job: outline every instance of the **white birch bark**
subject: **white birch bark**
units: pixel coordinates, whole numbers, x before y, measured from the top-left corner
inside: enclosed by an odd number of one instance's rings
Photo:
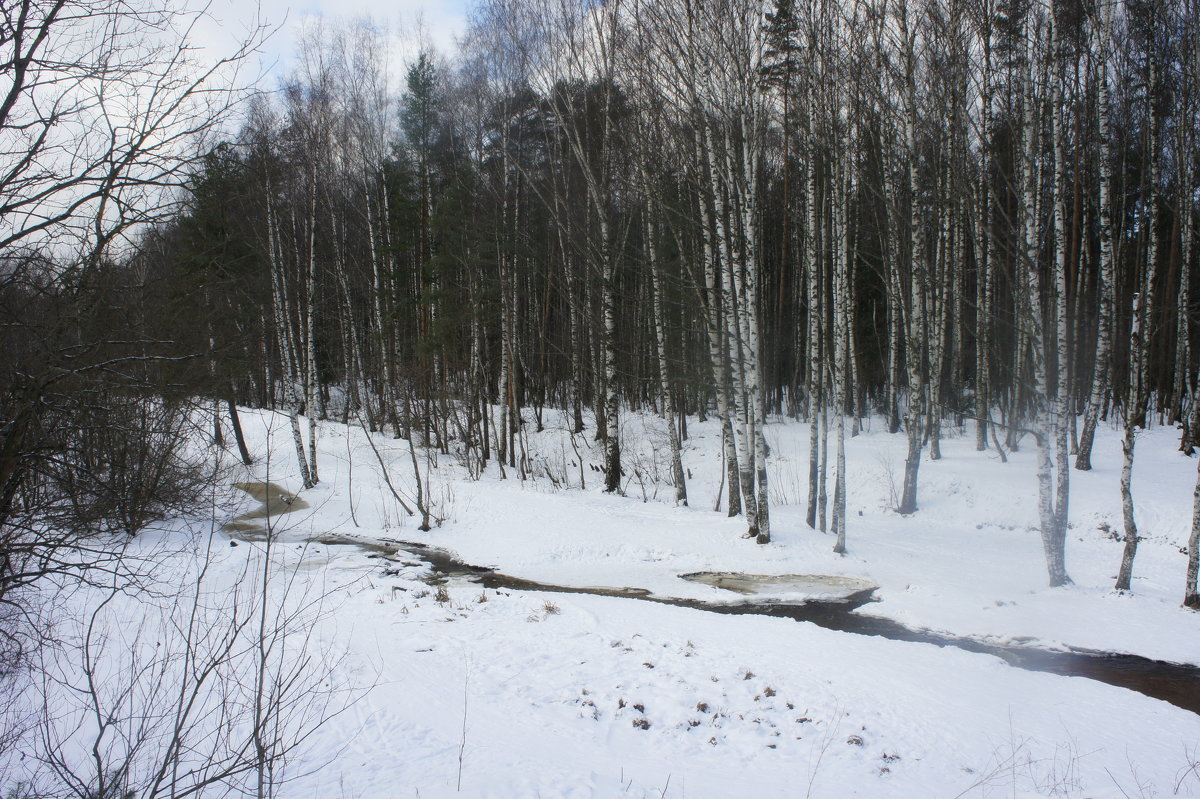
[[[1048,368],[1044,341],[1046,328],[1042,304],[1042,288],[1039,269],[1038,220],[1038,188],[1041,178],[1039,171],[1038,101],[1034,84],[1034,74],[1040,71],[1039,56],[1044,46],[1044,38],[1036,22],[1028,22],[1023,100],[1024,106],[1021,213],[1024,242],[1024,315],[1034,371],[1034,411],[1033,430],[1037,445],[1037,478],[1039,490],[1039,514],[1043,547],[1048,569],[1050,586],[1054,587],[1070,583],[1065,566],[1065,532],[1055,508],[1055,490],[1053,481],[1052,448],[1054,444],[1054,423],[1051,406]]]
[[[825,404],[821,346],[823,309],[822,268],[819,253],[819,207],[817,191],[817,158],[818,148],[814,126],[815,106],[811,89],[808,93],[808,118],[805,167],[806,175],[806,218],[804,248],[804,257],[807,269],[807,380],[809,435],[809,472],[806,522],[811,529],[818,529],[818,513],[820,470],[820,431],[818,425],[821,409]]]
[[[1122,447],[1123,458],[1120,482],[1124,543],[1121,562],[1115,587],[1116,591],[1122,592],[1131,590],[1132,574],[1139,536],[1135,515],[1135,509],[1132,491],[1132,476],[1137,432],[1137,428],[1133,417],[1136,412],[1137,397],[1142,376],[1134,362],[1136,355],[1131,356],[1130,385],[1127,393],[1124,432]],[[1140,308],[1139,297],[1135,294],[1132,311],[1131,352],[1143,348],[1143,315]]]
[[[319,390],[316,357],[315,328],[316,302],[316,199],[315,174],[311,179],[309,209],[307,258],[305,274],[305,304],[303,317],[305,349],[304,378],[305,406],[309,424],[309,477],[313,485],[319,483],[317,455],[317,397]]]
[[[602,366],[605,376],[605,420],[606,430],[605,451],[605,490],[610,493],[620,491],[621,465],[621,453],[619,435],[619,396],[616,384],[616,355],[615,351],[616,323],[615,307],[616,303],[615,262],[612,256],[609,225],[606,211],[600,210],[601,263],[603,271],[602,308],[604,339],[602,350]]]
[[[718,412],[722,425],[722,443],[726,480],[728,487],[728,516],[732,517],[741,514],[740,471],[735,443],[728,387],[730,383],[724,346],[722,311],[723,306],[717,247],[714,243],[716,229],[705,193],[701,190],[697,197],[703,245],[704,276],[708,302],[708,311],[705,318]],[[706,175],[707,159],[704,153],[705,145],[698,132],[696,138],[696,171]]]
[[[979,147],[980,173],[976,189],[977,206],[974,241],[977,267],[976,290],[976,379],[975,383],[976,451],[986,450],[991,411],[990,352],[991,342],[993,286],[991,270],[991,234],[993,223],[993,195],[991,190],[992,150],[991,142],[992,110],[991,7],[985,4],[982,37],[983,58],[981,79]]]
[[[716,144],[708,117],[705,114],[703,153],[713,205],[713,221],[718,254],[723,273],[721,281],[722,318],[725,324],[724,332],[732,380],[736,423],[736,446],[742,504],[747,521],[748,531],[757,531],[757,505],[754,490],[754,476],[750,411],[746,398],[744,351],[740,326],[737,318],[736,291],[733,278],[739,267],[734,255],[734,245],[730,228],[732,220],[725,198],[726,186],[721,183],[718,170],[719,165],[714,148]]]
[[[1145,268],[1141,281],[1141,294],[1134,297],[1130,351],[1130,374],[1125,413],[1125,435],[1123,445],[1123,465],[1121,482],[1125,545],[1115,587],[1117,591],[1131,591],[1132,572],[1139,539],[1134,513],[1132,490],[1132,473],[1137,432],[1145,423],[1150,390],[1148,384],[1149,350],[1153,332],[1151,328],[1157,272],[1159,215],[1158,208],[1159,153],[1158,116],[1155,109],[1153,89],[1148,89],[1147,117],[1149,121],[1146,148],[1149,165],[1146,190],[1148,211]],[[1156,65],[1151,55],[1147,83],[1150,88],[1156,86]]]
[[[1066,239],[1067,228],[1066,131],[1066,111],[1068,107],[1065,89],[1066,67],[1059,55],[1059,20],[1052,19],[1051,54],[1054,73],[1054,100],[1051,112],[1051,133],[1054,152],[1054,188],[1055,192],[1054,215],[1054,295],[1056,366],[1055,390],[1051,400],[1054,423],[1056,486],[1055,508],[1057,528],[1065,536],[1069,520],[1069,489],[1070,471],[1067,415],[1071,412],[1070,369],[1067,281],[1069,250]],[[1057,1],[1051,14],[1059,10]]]
[[[303,487],[307,489],[314,485],[309,470],[299,419],[301,399],[297,390],[298,372],[292,339],[285,278],[280,249],[280,242],[274,210],[271,200],[271,189],[269,182],[266,188],[267,198],[267,225],[269,260],[271,264],[273,311],[284,376],[285,393],[289,410],[289,421]]]
[[[736,182],[741,198],[743,251],[742,288],[744,298],[742,316],[746,338],[745,349],[746,389],[752,422],[752,438],[757,517],[757,527],[752,529],[759,544],[770,543],[770,526],[765,417],[761,368],[759,308],[758,199],[758,177],[763,135],[757,105],[752,102],[751,110],[740,115],[742,131],[742,161],[740,178]]]
[[[1109,388],[1112,356],[1112,321],[1114,313],[1114,271],[1112,203],[1112,171],[1109,138],[1109,121],[1111,110],[1108,76],[1111,48],[1113,3],[1103,3],[1099,18],[1092,21],[1096,33],[1096,75],[1098,93],[1097,138],[1099,146],[1099,219],[1100,261],[1098,273],[1098,288],[1097,340],[1092,382],[1076,455],[1075,468],[1082,471],[1091,470],[1091,455],[1095,432]]]
[[[863,403],[865,393],[860,363],[859,342],[855,317],[858,306],[857,276],[858,258],[858,240],[854,233],[859,222],[855,217],[853,203],[858,191],[857,177],[854,171],[856,167],[852,160],[846,180],[846,221],[845,308],[846,347],[848,347],[846,384],[845,388],[848,406],[851,410],[850,430],[851,437],[857,437],[862,431],[862,421],[867,413]],[[858,134],[857,123],[852,128],[851,141],[855,141]]]
[[[835,439],[836,453],[833,513],[833,531],[836,535],[835,553],[842,554],[846,553],[846,495],[847,487],[845,445],[847,369],[849,334],[849,316],[848,264],[852,245],[850,238],[852,234],[848,224],[847,204],[852,193],[846,186],[851,185],[851,170],[842,156],[836,169],[843,174],[835,177],[835,191],[832,199],[833,211],[832,233],[834,254],[833,261],[833,304],[834,318],[832,372]]]
[[[1190,335],[1192,230],[1193,220],[1190,195],[1192,182],[1191,162],[1193,157],[1188,140],[1194,133],[1187,130],[1188,126],[1181,123],[1179,127],[1177,147],[1180,191],[1177,203],[1181,229],[1180,234],[1181,252],[1179,286],[1176,302],[1176,327],[1175,378],[1173,390],[1172,423],[1186,421],[1188,414],[1187,401],[1192,392],[1190,387],[1191,361]]]
[[[728,491],[727,515],[731,517],[741,515],[741,475],[733,419],[733,404],[730,394],[731,379],[727,353],[724,346],[725,337],[722,308],[723,304],[722,296],[724,292],[718,279],[719,267],[710,234],[705,233],[705,266],[706,284],[710,301],[708,317],[710,356],[713,371],[718,412],[722,425],[722,443]],[[700,198],[701,207],[706,209],[706,201]],[[706,210],[701,216],[707,216]]]
[[[512,279],[511,275],[508,237],[510,229],[511,179],[510,150],[506,140],[502,143],[503,163],[501,214],[502,226],[499,256],[497,260],[501,320],[499,390],[499,420],[493,427],[496,438],[496,452],[502,480],[506,476],[504,465],[510,456],[509,433],[511,426],[509,416],[512,403],[512,318],[509,285]],[[502,129],[502,136],[507,137],[507,124]]]
[[[1181,415],[1186,414],[1187,424],[1181,449],[1189,453],[1197,438],[1198,431],[1191,420],[1195,419],[1200,406],[1200,399],[1196,397],[1197,387],[1193,381],[1189,345],[1191,330],[1190,312],[1191,308],[1190,292],[1191,264],[1195,254],[1195,227],[1189,187],[1187,197],[1181,197],[1179,204],[1183,217],[1181,256],[1183,261],[1179,306],[1178,334],[1181,353],[1177,357],[1176,368],[1184,384],[1178,391],[1187,399],[1180,402],[1190,401],[1192,407],[1188,409],[1181,408]],[[1180,159],[1190,164],[1193,153],[1195,131],[1194,127],[1183,150],[1184,157]],[[1191,166],[1183,168],[1181,182],[1188,187],[1192,186]],[[1200,43],[1196,41],[1193,59],[1200,63]],[[1200,64],[1196,63],[1192,74],[1196,76],[1195,80],[1200,82]]]
[[[389,398],[394,384],[391,368],[391,360],[387,351],[388,337],[385,329],[386,323],[383,308],[383,298],[388,287],[385,283],[385,276],[389,271],[379,257],[374,217],[370,197],[375,189],[368,180],[365,195],[365,216],[367,224],[368,249],[373,287],[370,324],[372,332],[372,339],[377,347],[382,381],[378,393],[380,405],[386,407],[390,404]],[[375,419],[368,406],[367,411],[368,419]],[[386,228],[388,221],[385,214],[381,224]],[[380,417],[384,416],[386,412],[381,412]],[[388,250],[385,242],[384,251]]]
[[[745,420],[743,431],[747,455],[747,470],[750,481],[743,489],[748,522],[747,537],[754,537],[759,544],[770,541],[767,502],[766,446],[763,433],[764,413],[760,375],[757,279],[757,204],[756,181],[759,140],[758,126],[751,113],[743,110],[736,117],[736,128],[726,140],[724,164],[724,183],[731,191],[730,228],[732,257],[728,271],[730,294],[735,300],[733,312],[738,341],[737,364],[742,388],[740,405]],[[740,164],[735,156],[739,148],[742,157]]]
[[[1195,0],[1189,0],[1182,4],[1182,18],[1191,22],[1186,27],[1182,73],[1184,82],[1190,89],[1184,96],[1180,113],[1181,121],[1177,123],[1178,137],[1176,162],[1179,166],[1177,212],[1181,217],[1181,269],[1177,327],[1178,350],[1176,360],[1176,377],[1179,382],[1176,391],[1180,417],[1185,429],[1179,449],[1190,454],[1197,442],[1198,431],[1192,422],[1197,416],[1198,390],[1191,364],[1191,296],[1192,262],[1196,252],[1193,193],[1194,167],[1200,124],[1197,114],[1200,106],[1197,89],[1200,84],[1200,23],[1197,19],[1200,6]],[[1194,541],[1189,550],[1189,557],[1194,557],[1196,545]]]
[[[910,204],[908,225],[910,238],[908,323],[906,333],[907,374],[909,383],[909,401],[906,422],[908,449],[906,455],[902,493],[897,511],[902,514],[910,514],[918,510],[917,487],[921,451],[923,446],[926,393],[926,353],[924,348],[928,338],[926,311],[928,256],[918,175],[916,70],[917,62],[915,33],[910,30],[907,7],[902,5],[899,11],[900,35],[904,43],[905,97],[904,131],[907,189]]]
[[[829,401],[822,403],[820,410],[820,426],[819,435],[820,461],[818,479],[817,529],[823,532],[828,532],[828,494],[827,481],[829,465]],[[828,372],[828,368],[822,368],[823,375]]]
[[[1200,610],[1200,461],[1197,465],[1197,479],[1193,501],[1193,515],[1191,528],[1188,540],[1188,554],[1183,605],[1193,609]]]
[[[888,318],[888,359],[887,400],[888,433],[893,434],[899,432],[901,424],[899,397],[899,388],[901,380],[901,345],[905,323],[903,309],[904,305],[903,292],[898,269],[888,269],[887,288]],[[894,216],[889,213],[883,238],[885,263],[895,264],[898,252]]]
[[[928,433],[930,460],[941,459],[941,389],[944,383],[944,372],[946,352],[946,340],[950,309],[955,300],[953,294],[954,270],[950,255],[952,238],[955,234],[952,230],[955,216],[953,212],[946,214],[943,208],[939,235],[935,250],[935,272],[930,282],[933,289],[930,294],[932,325],[929,356],[929,390]],[[950,176],[946,173],[942,187],[943,197],[948,192],[951,183]]]
[[[668,430],[671,453],[671,466],[675,505],[687,506],[687,494],[685,478],[681,457],[681,446],[679,429],[676,423],[676,412],[673,392],[671,388],[666,350],[667,338],[662,296],[663,292],[661,270],[656,249],[657,231],[651,210],[647,209],[645,216],[646,251],[650,267],[652,300],[655,334],[655,349],[662,395],[661,401]],[[646,179],[645,170],[642,178]]]

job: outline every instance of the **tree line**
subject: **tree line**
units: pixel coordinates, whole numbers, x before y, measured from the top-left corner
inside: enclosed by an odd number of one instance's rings
[[[1089,469],[1095,429],[1102,418],[1124,425],[1123,493],[1126,552],[1117,588],[1128,589],[1138,540],[1131,480],[1138,431],[1156,419],[1181,426],[1181,447],[1190,453],[1199,422],[1194,289],[1200,24],[1196,0],[856,0],[795,3],[790,0],[483,0],[452,60],[427,51],[399,69],[389,61],[388,37],[369,23],[311,25],[282,86],[251,101],[239,134],[190,164],[185,208],[141,237],[136,253],[112,261],[102,310],[137,305],[137,340],[148,385],[170,385],[178,396],[203,397],[217,420],[243,404],[286,409],[305,485],[318,483],[317,420],[328,415],[460,456],[475,475],[488,465],[524,479],[535,471],[525,431],[542,425],[545,408],[565,409],[574,433],[597,438],[605,489],[621,490],[621,414],[648,407],[668,421],[676,502],[688,502],[680,452],[690,418],[715,418],[723,429],[724,511],[745,517],[748,538],[771,540],[765,424],[782,415],[811,421],[807,522],[846,541],[845,439],[874,417],[909,443],[897,511],[916,513],[922,457],[938,458],[944,429],[970,425],[979,451],[1036,447],[1040,522],[1051,585],[1069,583],[1064,551],[1072,469]],[[4,473],[6,513],[66,484],[27,469]],[[1197,548],[1193,532],[1186,601],[1197,604]],[[7,414],[5,447],[20,447],[21,415]],[[30,288],[5,295],[24,312]]]
[[[772,414],[813,420],[807,520],[845,540],[844,438],[875,413],[909,440],[898,511],[917,511],[920,459],[939,457],[943,426],[971,424],[979,451],[1037,447],[1040,517],[1051,584],[1068,583],[1064,553],[1071,467],[1088,470],[1097,422],[1115,418],[1124,425],[1125,557],[1117,587],[1128,589],[1137,537],[1130,480],[1138,431],[1154,418],[1180,425],[1188,452],[1197,423],[1193,274],[1196,257],[1198,15],[1194,0],[1032,3],[1025,0],[883,0],[811,3],[698,0],[580,4],[546,0],[493,0],[480,4],[454,61],[423,53],[403,71],[403,90],[393,91],[382,34],[367,23],[313,28],[282,91],[258,104],[238,143],[214,152],[198,175],[191,210],[157,236],[164,269],[183,263],[189,292],[201,290],[220,363],[238,365],[223,388],[239,401],[287,407],[309,481],[318,477],[311,423],[306,453],[300,421],[326,414],[335,388],[342,413],[445,449],[453,439],[475,463],[528,472],[522,424],[540,424],[545,406],[567,408],[577,433],[593,418],[607,491],[621,485],[621,410],[650,406],[670,421],[676,501],[687,502],[678,452],[689,415],[716,416],[724,431],[728,513],[746,515],[748,537],[770,540],[764,424]]]

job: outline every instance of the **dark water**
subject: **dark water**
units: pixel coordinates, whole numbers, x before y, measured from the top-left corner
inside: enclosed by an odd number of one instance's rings
[[[431,582],[443,582],[450,577],[464,577],[487,588],[521,590],[628,598],[719,613],[766,615],[810,622],[826,629],[959,649],[997,656],[1016,668],[1034,671],[1088,678],[1163,700],[1200,715],[1200,668],[1136,656],[1079,649],[1054,651],[1025,646],[1009,646],[911,628],[891,620],[852,612],[873,600],[874,589],[859,591],[839,600],[821,600],[798,603],[744,601],[736,603],[711,603],[700,600],[655,596],[644,589],[571,587],[544,583],[505,575],[494,570],[463,563],[445,551],[417,544],[395,541],[373,549],[386,558],[389,544],[404,552],[392,550],[393,555],[408,553],[432,566]],[[331,539],[326,543],[353,543],[348,540]]]

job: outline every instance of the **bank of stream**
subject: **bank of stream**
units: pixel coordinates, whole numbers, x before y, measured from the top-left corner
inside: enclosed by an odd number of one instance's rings
[[[557,585],[510,576],[490,568],[466,564],[448,551],[418,543],[386,539],[370,541],[344,536],[323,536],[312,540],[323,545],[356,547],[369,557],[400,562],[410,557],[430,565],[429,583],[438,584],[457,577],[493,589],[578,594],[633,599],[719,613],[767,615],[808,622],[830,630],[947,647],[999,657],[1014,667],[1066,676],[1084,677],[1141,693],[1200,715],[1200,668],[1130,655],[1081,649],[1049,650],[1027,645],[1010,645],[908,627],[893,620],[854,612],[874,599],[875,587],[850,578],[792,575],[776,576],[700,573],[680,576],[733,591],[746,597],[738,601],[722,602],[656,595],[642,588],[585,587]],[[240,488],[264,503],[264,509],[237,518],[226,530],[250,541],[258,538],[251,520],[298,510],[297,501],[270,503],[271,496],[289,498],[286,491],[272,484],[238,484]],[[816,581],[842,589],[835,598],[821,598],[792,601],[755,597],[753,584],[764,581],[794,583],[799,580]]]
[[[577,594],[633,599],[720,613],[765,615],[809,622],[831,630],[948,647],[999,657],[1016,668],[1092,679],[1138,692],[1200,715],[1200,668],[1154,660],[1140,656],[1079,649],[1057,651],[1028,646],[999,644],[973,638],[911,628],[889,619],[856,613],[857,609],[874,600],[874,588],[854,591],[838,599],[816,599],[798,602],[745,599],[727,603],[657,595],[639,588],[587,587],[557,585],[510,576],[493,569],[466,564],[444,550],[403,540],[368,544],[366,549],[373,556],[401,560],[407,556],[430,565],[431,575],[427,580],[435,585],[458,577],[491,589]],[[332,545],[361,543],[348,538],[322,537],[319,542]]]

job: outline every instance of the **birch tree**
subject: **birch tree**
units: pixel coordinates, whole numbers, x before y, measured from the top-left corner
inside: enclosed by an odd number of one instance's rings
[[[1095,40],[1093,72],[1098,94],[1096,123],[1097,129],[1099,183],[1098,190],[1100,259],[1098,277],[1097,339],[1090,391],[1074,467],[1085,472],[1091,469],[1091,455],[1095,432],[1110,386],[1110,364],[1112,360],[1112,327],[1114,315],[1113,293],[1114,287],[1113,219],[1112,210],[1113,182],[1109,123],[1111,108],[1109,89],[1109,65],[1111,56],[1114,2],[1102,3],[1092,15],[1089,28]]]
[[[1130,591],[1139,535],[1135,514],[1132,480],[1137,434],[1146,423],[1147,406],[1152,389],[1149,371],[1149,358],[1154,321],[1153,313],[1158,266],[1159,193],[1160,121],[1156,105],[1159,92],[1157,53],[1148,45],[1144,65],[1146,130],[1144,136],[1144,157],[1146,162],[1144,196],[1146,230],[1144,264],[1138,277],[1137,291],[1132,300],[1129,359],[1124,410],[1124,437],[1122,443],[1123,459],[1121,477],[1122,512],[1125,544],[1115,587],[1117,591]],[[1155,2],[1146,6],[1146,25],[1151,32],[1155,31],[1160,19]]]
[[[926,346],[929,340],[929,328],[927,316],[928,278],[928,247],[921,189],[918,179],[919,152],[917,135],[918,123],[918,30],[907,3],[902,1],[896,8],[898,34],[901,46],[900,88],[903,100],[904,159],[909,209],[906,229],[908,254],[908,284],[906,298],[906,361],[908,381],[908,409],[905,425],[908,442],[902,491],[897,512],[910,515],[918,509],[917,493],[920,458],[925,436],[925,410],[928,399]]]
[[[1040,136],[1042,99],[1037,90],[1045,85],[1052,48],[1047,46],[1053,39],[1053,32],[1046,29],[1055,23],[1032,9],[1025,18],[1026,40],[1024,71],[1021,182],[1021,222],[1024,251],[1022,261],[1024,291],[1022,312],[1034,375],[1033,395],[1035,406],[1033,430],[1037,445],[1038,506],[1042,540],[1051,587],[1070,584],[1065,565],[1065,511],[1056,504],[1052,454],[1063,421],[1050,386],[1050,365],[1046,346],[1047,327],[1043,304],[1045,293],[1040,265],[1040,192],[1043,143]]]

